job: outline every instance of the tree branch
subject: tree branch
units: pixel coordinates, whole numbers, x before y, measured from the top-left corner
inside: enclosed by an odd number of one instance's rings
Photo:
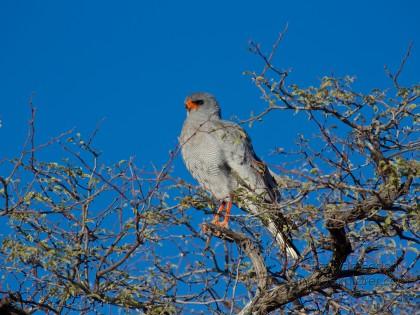
[[[203,224],[203,229],[209,233],[215,236],[220,238],[231,242],[235,242],[240,249],[248,256],[252,263],[256,274],[257,286],[257,290],[253,298],[239,314],[247,314],[247,310],[251,309],[253,305],[257,304],[259,299],[260,295],[265,292],[268,284],[268,275],[266,266],[263,257],[262,257],[258,247],[247,237],[243,234],[218,226],[214,224]]]

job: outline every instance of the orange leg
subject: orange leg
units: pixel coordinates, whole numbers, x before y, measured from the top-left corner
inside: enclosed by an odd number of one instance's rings
[[[230,213],[232,205],[232,201],[229,200],[227,204],[225,209],[226,211],[226,213],[223,221],[219,223],[220,226],[226,228],[228,228],[228,223],[230,215]]]
[[[225,202],[223,201],[219,207],[216,214],[214,215],[214,219],[212,221],[213,224],[218,225],[219,225],[219,220],[220,214],[223,210],[225,207]]]

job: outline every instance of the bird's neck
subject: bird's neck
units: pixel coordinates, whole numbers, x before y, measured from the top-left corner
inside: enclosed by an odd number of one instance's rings
[[[196,111],[192,111],[188,113],[188,120],[201,123],[206,123],[204,122],[209,121],[220,120],[221,119],[219,111],[215,111],[210,113],[208,112],[204,112],[197,110]]]

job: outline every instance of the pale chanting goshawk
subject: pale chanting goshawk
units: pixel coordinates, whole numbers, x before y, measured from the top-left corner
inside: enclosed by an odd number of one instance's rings
[[[220,108],[215,97],[208,93],[194,93],[186,98],[185,105],[188,113],[181,132],[180,141],[182,156],[188,170],[204,189],[208,191],[221,203],[212,223],[227,228],[233,200],[241,208],[258,217],[274,237],[281,249],[286,251],[288,255],[295,259],[299,258],[299,253],[285,233],[286,225],[284,218],[278,209],[268,211],[262,205],[277,205],[276,183],[268,168],[255,154],[250,139],[247,134],[239,125],[229,121],[222,120]],[[224,208],[226,212],[223,222],[219,222],[219,216]],[[247,196],[239,201],[235,196],[239,191],[241,196]]]

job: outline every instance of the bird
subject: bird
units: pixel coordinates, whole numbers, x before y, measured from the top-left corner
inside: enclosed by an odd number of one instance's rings
[[[212,222],[214,224],[224,228],[228,228],[230,213],[233,204],[244,210],[249,212],[258,217],[279,245],[281,250],[294,259],[299,259],[300,253],[291,241],[287,233],[287,224],[284,217],[275,206],[278,200],[277,185],[275,179],[267,166],[255,153],[249,136],[241,126],[233,122],[222,119],[219,103],[212,94],[204,92],[198,92],[187,96],[184,102],[187,113],[179,139],[182,157],[187,168],[192,176],[199,182],[200,186],[209,192],[220,204]],[[220,215],[225,211],[223,221],[220,221]]]

